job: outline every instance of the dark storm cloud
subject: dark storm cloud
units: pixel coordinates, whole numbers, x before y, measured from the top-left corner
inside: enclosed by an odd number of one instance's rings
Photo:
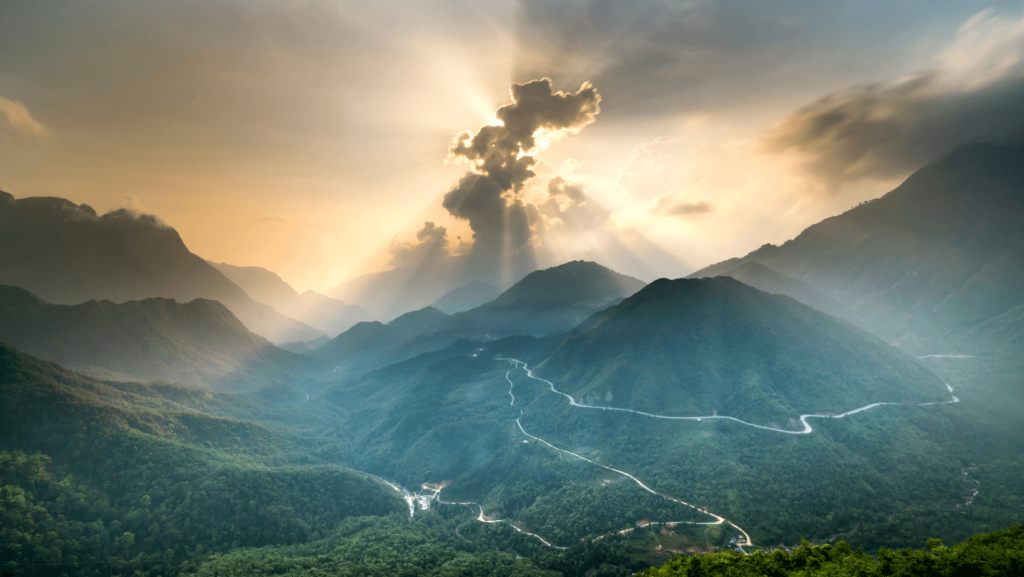
[[[532,251],[529,245],[539,213],[536,207],[523,201],[518,194],[527,180],[534,176],[533,167],[538,160],[533,156],[540,140],[556,138],[563,133],[576,131],[593,122],[600,111],[600,96],[588,82],[575,93],[556,92],[547,78],[514,85],[511,89],[512,103],[499,108],[494,116],[501,124],[484,126],[475,134],[464,132],[457,135],[449,151],[452,157],[470,162],[475,170],[466,174],[444,197],[443,206],[456,218],[467,220],[473,232],[474,243],[469,256],[471,263],[483,264],[502,256],[520,258],[524,267],[532,266]]]
[[[1015,143],[1024,137],[1024,77],[1011,77],[970,90],[954,90],[941,86],[938,72],[927,72],[897,84],[872,84],[828,96],[792,113],[765,135],[762,142],[766,149],[773,151],[796,150],[808,156],[808,169],[828,182],[837,183],[861,178],[898,176],[914,169],[962,144],[973,142]]]
[[[437,226],[432,222],[425,222],[423,227],[417,233],[417,242],[415,243],[393,241],[388,250],[390,257],[390,264],[397,267],[419,265],[436,261],[450,255],[447,247],[448,243],[446,228]]]

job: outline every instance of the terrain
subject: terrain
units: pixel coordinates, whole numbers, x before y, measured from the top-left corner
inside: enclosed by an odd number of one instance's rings
[[[0,247],[0,284],[20,287],[54,304],[76,304],[91,300],[108,300],[116,303],[160,297],[186,302],[199,298],[219,301],[234,313],[249,329],[273,342],[308,340],[320,335],[320,331],[281,314],[268,305],[257,302],[201,258],[190,252],[176,231],[150,215],[140,215],[121,209],[99,216],[89,205],[77,205],[62,198],[40,197],[17,199],[0,190]]]
[[[405,360],[422,353],[440,350],[460,339],[467,338],[484,341],[511,335],[539,336],[569,330],[591,314],[632,294],[644,286],[642,281],[623,275],[592,262],[575,261],[558,266],[533,272],[491,301],[470,310],[447,315],[435,308],[429,307],[403,315],[388,323],[361,323],[315,350],[312,355],[356,371],[370,369]]]
[[[25,290],[0,285],[0,341],[41,358],[87,372],[100,370],[108,378],[120,375],[137,380],[159,380],[208,386],[219,389],[252,389],[270,385],[314,369],[314,362],[279,349],[263,338],[250,332],[225,306],[216,301],[197,299],[181,304],[171,299],[155,298],[116,304],[109,301],[90,301],[75,305],[52,305]]]
[[[191,270],[186,292],[213,285],[261,306],[306,300],[268,270],[224,266],[228,276],[187,252],[177,235],[154,219],[121,212],[103,216],[59,199],[0,200],[6,211],[102,237],[60,231],[31,245],[6,238],[16,256],[0,255],[0,271],[59,294],[118,289],[120,298],[61,302],[16,284],[0,291],[0,400],[9,414],[0,424],[1,567],[17,574],[147,575],[318,574],[521,575],[678,575],[1012,573],[1022,565],[1024,351],[1021,146],[965,146],[921,169],[891,193],[810,227],[794,240],[709,267],[690,278],[644,283],[591,262],[575,261],[530,273],[500,293],[456,274],[449,256],[428,271],[403,266],[350,282],[344,300],[364,306],[383,321],[358,322],[334,338],[299,333],[282,351],[250,329],[232,307],[210,299],[124,298],[171,283],[159,275]],[[145,244],[156,237],[186,268],[149,256],[109,265],[122,244],[147,255],[161,252]],[[65,260],[63,244],[89,267]],[[185,380],[203,386],[184,386],[150,379]]]
[[[982,329],[974,339],[960,337],[1024,304],[1024,227],[1020,226],[1024,207],[1024,145],[978,144],[963,146],[918,170],[892,192],[814,225],[780,246],[766,245],[742,257],[727,260],[692,273],[691,278],[719,276],[751,261],[800,281],[844,306],[841,316],[917,356],[956,348],[964,354],[981,354],[999,343],[997,338],[986,338]]]
[[[255,300],[269,305],[279,312],[324,332],[328,337],[333,337],[359,322],[372,321],[372,317],[363,309],[309,290],[300,294],[276,274],[260,267],[242,267],[207,261],[215,268],[236,284]]]

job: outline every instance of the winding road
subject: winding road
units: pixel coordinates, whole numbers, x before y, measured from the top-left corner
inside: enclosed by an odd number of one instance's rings
[[[750,423],[734,417],[717,415],[689,417],[660,415],[624,408],[579,404],[572,396],[557,389],[551,381],[537,377],[525,362],[513,358],[495,357],[495,360],[510,362],[515,366],[504,375],[509,384],[510,406],[515,406],[514,383],[509,375],[521,367],[529,378],[547,384],[551,391],[566,398],[573,407],[596,410],[626,412],[657,419],[698,421],[716,419],[734,421],[750,427],[786,434],[801,435],[813,433],[813,429],[807,420],[812,418],[827,419],[838,419],[885,405],[924,406],[958,403],[960,399],[953,395],[953,388],[946,384],[951,397],[949,401],[921,403],[891,402],[876,402],[836,415],[805,414],[800,416],[800,421],[803,425],[803,430],[790,430]],[[644,523],[636,526],[664,525],[671,526],[682,524],[703,525],[729,524],[744,536],[746,542],[737,546],[746,554],[744,547],[753,547],[753,542],[745,530],[722,516],[711,513],[685,501],[654,490],[630,473],[596,462],[573,452],[560,448],[541,438],[528,433],[523,427],[520,416],[515,420],[519,430],[526,436],[554,450],[623,476],[631,480],[647,492],[686,506],[711,517],[715,520],[708,522],[681,521]],[[524,530],[505,519],[488,519],[481,504],[473,502],[448,502],[440,499],[441,489],[431,491],[431,499],[447,505],[460,505],[479,508],[478,522],[492,524],[506,523],[517,531],[535,538],[551,548],[568,549],[553,544],[542,537]],[[400,493],[409,504],[411,517],[415,512],[415,500],[421,497],[385,480],[387,484]],[[964,355],[928,355],[920,358],[974,358]],[[637,527],[633,527],[596,537],[595,541],[608,535],[629,533]]]
[[[714,415],[708,416],[690,416],[692,417],[658,415],[645,412],[622,408],[580,404],[570,395],[556,389],[551,382],[533,375],[533,371],[527,367],[526,363],[515,359],[507,358],[496,358],[496,360],[503,360],[516,363],[518,367],[520,363],[529,377],[547,384],[551,391],[568,399],[571,405],[579,408],[632,413],[652,418],[670,420],[690,420],[697,421],[717,419],[734,421],[752,427],[787,434],[809,434],[814,431],[806,419],[815,418],[823,419],[825,418],[838,419],[877,407],[887,405],[922,406],[956,403],[960,400],[951,394],[951,400],[947,401],[924,403],[882,402],[873,403],[838,415],[828,415],[806,414],[799,417],[804,427],[802,430],[789,430],[750,423],[734,417]],[[947,390],[952,394],[953,388],[946,383]]]

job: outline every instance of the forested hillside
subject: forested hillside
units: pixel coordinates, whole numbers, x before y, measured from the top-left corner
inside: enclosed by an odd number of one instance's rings
[[[142,573],[172,575],[203,559],[210,552],[245,546],[303,542],[326,535],[337,522],[349,516],[382,515],[407,511],[394,490],[365,474],[339,466],[344,460],[344,446],[326,446],[315,441],[250,422],[209,416],[153,396],[141,396],[76,374],[0,345],[0,401],[6,410],[0,426],[0,493],[3,537],[1,567],[32,575],[97,575]]]

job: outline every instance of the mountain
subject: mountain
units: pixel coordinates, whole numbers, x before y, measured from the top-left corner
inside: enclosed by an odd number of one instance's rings
[[[469,336],[474,332],[492,335],[541,335],[556,331],[569,330],[595,312],[631,295],[645,286],[643,281],[613,271],[594,262],[574,261],[554,267],[532,272],[492,301],[466,312],[453,315],[448,325],[449,329],[458,330]]]
[[[918,170],[892,192],[814,225],[780,246],[765,245],[745,256],[718,263],[692,274],[690,279],[722,275],[744,263],[754,261],[800,281],[846,306],[843,317],[916,354],[931,354],[938,350],[961,347],[961,352],[984,352],[992,343],[963,340],[971,328],[1001,316],[1024,302],[1024,145],[975,144],[961,147]]]
[[[0,345],[0,406],[4,406],[4,418],[0,420],[0,475],[4,482],[3,528],[5,532],[3,557],[5,571],[45,575],[84,572],[101,565],[116,574],[142,573],[168,575],[186,574],[189,565],[212,554],[237,548],[300,543],[330,532],[339,523],[350,517],[404,515],[408,509],[393,489],[369,475],[339,466],[346,448],[336,439],[314,438],[256,423],[206,414],[192,407],[237,401],[235,396],[167,384],[111,383],[91,379]],[[263,413],[273,405],[250,399]]]
[[[839,303],[812,288],[805,283],[789,277],[771,269],[756,261],[748,261],[720,275],[733,278],[747,285],[769,293],[789,296],[798,301],[821,311],[836,314],[842,307]]]
[[[945,385],[910,357],[860,329],[803,305],[788,297],[768,294],[726,277],[706,279],[657,280],[616,306],[595,314],[565,339],[539,368],[548,379],[561,383],[562,390],[584,404],[599,404],[674,416],[726,415],[762,425],[803,428],[796,418],[802,414],[821,412],[840,413],[878,401],[923,403],[949,400]]]
[[[441,299],[450,291],[466,284],[467,280],[463,280],[463,258],[459,257],[434,258],[416,265],[401,266],[390,270],[362,275],[326,291],[327,296],[363,307],[375,318],[388,321],[408,312],[422,309]]]
[[[319,398],[347,412],[338,424],[350,441],[353,465],[403,484],[445,483],[446,501],[476,501],[490,518],[509,519],[518,527],[565,547],[635,525],[639,519],[703,522],[664,499],[653,499],[635,480],[654,491],[678,497],[742,526],[758,544],[793,543],[810,533],[824,540],[837,535],[864,546],[907,543],[918,528],[934,526],[947,539],[982,527],[990,513],[1009,521],[999,502],[1012,489],[1013,459],[999,461],[1007,473],[990,474],[991,499],[961,515],[972,482],[964,482],[965,467],[998,452],[978,449],[984,426],[970,402],[978,397],[964,389],[964,403],[953,403],[946,385],[917,360],[855,326],[782,295],[769,294],[727,277],[695,280],[658,280],[617,304],[595,313],[571,331],[539,337],[516,336],[486,341],[458,340],[448,347],[343,379]],[[679,526],[660,532],[683,550],[709,545],[704,534]],[[805,435],[801,415],[838,415],[868,407],[842,419],[806,419],[814,430]],[[736,419],[667,420],[656,416],[718,416]],[[506,358],[529,362],[530,372]]]
[[[8,193],[0,192],[0,278],[0,284],[21,287],[51,303],[75,304],[91,300],[129,301],[160,297],[186,302],[199,298],[220,301],[250,330],[274,342],[313,339],[321,333],[316,329],[280,314],[268,305],[257,302],[218,271],[189,251],[176,231],[149,215],[138,215],[122,209],[100,216],[88,205],[77,205],[62,198],[40,197],[16,199]]]
[[[81,367],[93,374],[99,369],[144,380],[161,380],[225,388],[253,388],[287,379],[289,370],[303,371],[312,362],[279,349],[260,336],[253,334],[220,302],[202,299],[180,304],[172,299],[155,298],[116,304],[110,301],[90,301],[75,305],[50,304],[25,290],[9,286],[0,286],[0,341],[33,355],[72,368]]]
[[[432,306],[402,315],[386,324],[375,321],[359,323],[330,341],[313,350],[311,354],[315,357],[348,368],[366,368],[387,364],[385,360],[395,347],[418,336],[431,332],[445,323],[450,317]]]
[[[361,323],[315,351],[314,356],[346,367],[365,369],[402,361],[422,353],[440,350],[463,338],[488,340],[509,335],[541,335],[570,329],[594,312],[615,303],[644,286],[642,281],[623,275],[592,262],[575,261],[558,266],[531,273],[490,302],[470,310],[449,316],[432,307],[406,314],[385,325],[378,323]]]
[[[482,305],[498,297],[502,293],[498,288],[480,281],[474,281],[468,284],[452,290],[433,303],[432,306],[448,314],[467,311]]]
[[[359,322],[374,320],[364,309],[323,295],[311,290],[300,294],[275,273],[260,267],[241,267],[208,261],[207,262],[244,290],[255,300],[269,305],[282,314],[299,320],[334,337]]]

